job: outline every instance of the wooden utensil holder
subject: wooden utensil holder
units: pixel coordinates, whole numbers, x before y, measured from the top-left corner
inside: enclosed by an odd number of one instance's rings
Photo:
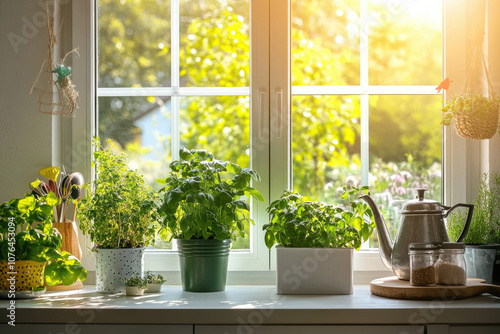
[[[76,224],[74,221],[67,220],[64,222],[54,222],[53,225],[54,228],[58,229],[62,236],[62,244],[61,251],[66,251],[73,255],[81,261],[82,257],[82,251],[79,242],[78,232]],[[66,285],[46,286],[48,291],[65,291],[81,289],[83,288],[83,283],[79,280],[72,285]]]

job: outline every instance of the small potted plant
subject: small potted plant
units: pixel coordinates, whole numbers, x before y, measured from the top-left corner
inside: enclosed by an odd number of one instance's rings
[[[10,291],[18,293],[18,297],[35,297],[34,292],[46,291],[43,286],[44,280],[47,285],[52,286],[60,284],[71,285],[79,279],[83,282],[86,278],[87,272],[78,259],[67,252],[61,251],[62,240],[59,232],[52,227],[53,215],[53,207],[60,202],[53,192],[49,192],[48,194],[37,198],[33,195],[27,194],[22,198],[12,200],[0,205],[0,290],[5,292]],[[11,275],[15,275],[15,280],[11,280]]]
[[[145,292],[148,293],[160,293],[162,284],[166,282],[166,281],[162,275],[148,271],[147,271],[145,275],[145,278],[147,282],[147,288]]]
[[[155,232],[158,216],[156,202],[156,194],[139,173],[129,168],[127,158],[122,154],[115,153],[112,149],[102,147],[98,139],[94,139],[94,162],[97,173],[97,178],[92,184],[86,184],[87,196],[83,197],[78,206],[78,216],[82,232],[90,236],[95,254],[96,264],[96,286],[98,292],[107,293],[116,293],[125,291],[123,279],[132,275],[142,277],[144,264],[143,257],[145,247],[154,243]]]
[[[125,291],[127,296],[139,296],[144,295],[144,293],[147,288],[147,280],[137,276],[133,275],[132,275],[128,278],[123,280],[123,282],[125,286]]]
[[[356,188],[348,191],[344,188],[343,198],[349,202],[349,206],[344,208],[319,202],[305,201],[301,195],[287,191],[277,200],[271,203],[267,210],[270,215],[270,222],[262,227],[265,231],[265,243],[269,249],[277,242],[277,294],[350,294],[353,290],[353,270],[352,265],[354,249],[359,249],[362,243],[368,239],[374,229],[374,223],[371,211],[367,204],[357,200],[359,194],[363,191],[367,191],[368,187]]]
[[[474,206],[474,211],[469,229],[463,240],[466,245],[466,249],[465,253],[467,272],[467,277],[481,278],[486,280],[487,283],[500,284],[500,174],[496,173],[491,173],[488,179],[488,174],[484,174],[478,187],[478,194],[473,202]],[[447,222],[447,226],[450,239],[456,240],[460,234],[465,221],[465,214],[459,211],[451,215]]]
[[[176,239],[179,253],[182,285],[185,291],[198,292],[224,291],[226,281],[228,257],[232,239],[244,235],[245,222],[253,223],[248,214],[250,207],[248,199],[252,197],[263,201],[262,195],[255,189],[251,187],[251,180],[258,181],[260,176],[254,171],[231,162],[215,160],[213,154],[203,150],[189,150],[184,148],[179,151],[180,160],[170,163],[171,174],[165,179],[157,181],[165,186],[160,192],[162,203],[159,211],[164,218],[160,233],[164,240]]]

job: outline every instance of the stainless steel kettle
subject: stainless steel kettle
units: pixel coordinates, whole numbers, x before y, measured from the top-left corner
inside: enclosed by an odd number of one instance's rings
[[[465,225],[457,241],[458,242],[462,241],[468,231],[474,209],[474,205],[470,204],[457,204],[451,207],[445,206],[436,201],[432,200],[424,199],[425,188],[417,189],[418,195],[418,199],[408,201],[402,206],[399,228],[394,243],[391,239],[384,219],[373,199],[368,195],[359,196],[369,205],[372,210],[377,229],[379,241],[379,249],[381,258],[384,264],[396,274],[399,279],[406,280],[410,280],[410,274],[408,248],[410,243],[450,242],[446,229],[444,220],[456,207],[464,207],[468,208],[468,213]]]

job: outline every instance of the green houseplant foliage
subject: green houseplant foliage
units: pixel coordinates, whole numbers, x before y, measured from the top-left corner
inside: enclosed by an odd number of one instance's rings
[[[371,211],[367,204],[356,200],[360,192],[368,192],[368,187],[356,188],[349,190],[344,187],[343,199],[347,200],[348,207],[344,208],[319,202],[307,201],[299,194],[285,191],[281,198],[271,203],[267,210],[270,215],[270,223],[264,225],[266,246],[270,248],[277,242],[279,246],[288,247],[327,248],[343,248],[352,247],[359,250],[362,243],[367,240],[373,231],[375,226]]]
[[[162,284],[166,282],[166,281],[162,275],[148,271],[145,274],[145,279],[147,282],[147,284]]]
[[[170,166],[171,171],[169,177],[157,181],[166,186],[160,190],[163,201],[159,211],[164,218],[160,231],[160,235],[164,240],[179,239],[212,239],[219,240],[234,239],[238,236],[244,236],[244,222],[254,223],[248,215],[250,208],[248,201],[241,197],[245,196],[248,198],[253,197],[261,201],[264,200],[261,194],[250,185],[252,180],[256,181],[260,180],[259,175],[251,169],[243,168],[231,162],[216,160],[213,155],[205,150],[189,150],[184,148],[179,151],[180,160],[172,162]]]
[[[465,94],[454,97],[442,110],[443,114],[441,124],[449,126],[457,113],[470,113],[480,119],[488,119],[490,114],[493,112],[498,112],[499,106],[498,99],[494,99],[486,97],[478,93],[473,94]]]
[[[500,174],[493,172],[490,176],[490,181],[488,184],[488,175],[484,174],[478,187],[478,194],[473,202],[474,206],[474,210],[469,230],[463,241],[465,244],[500,244]],[[465,214],[457,210],[448,220],[447,223],[448,232],[451,240],[456,240],[461,233],[465,219]]]
[[[143,279],[140,277],[133,275],[128,278],[123,280],[125,286],[137,287],[140,289],[146,289],[147,287],[148,282],[147,279]]]
[[[137,171],[128,168],[128,161],[125,155],[115,153],[109,148],[102,147],[97,137],[92,142],[95,150],[93,166],[95,166],[98,176],[92,184],[86,184],[87,194],[79,204],[78,218],[80,219],[80,228],[84,234],[88,234],[95,245],[94,248],[107,249],[130,248],[141,248],[154,243],[155,232],[158,216],[156,202],[156,194]]]
[[[61,251],[62,239],[60,233],[52,227],[53,215],[53,207],[58,204],[59,200],[51,191],[48,195],[38,198],[33,195],[27,194],[22,198],[16,199],[3,203],[0,207],[0,261],[9,261],[9,253],[14,253],[16,261],[28,260],[47,263],[44,272],[44,280],[50,286],[61,284],[68,285],[75,283],[79,279],[84,282],[88,273],[76,257],[67,252]],[[11,220],[14,224],[14,232],[8,227]]]

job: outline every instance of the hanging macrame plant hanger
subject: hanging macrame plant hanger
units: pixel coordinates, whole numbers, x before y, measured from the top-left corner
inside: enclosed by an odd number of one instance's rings
[[[48,46],[48,53],[47,57],[43,63],[30,91],[30,95],[34,92],[38,94],[39,111],[46,114],[57,115],[70,118],[75,116],[78,106],[77,102],[78,94],[70,78],[71,72],[71,67],[67,67],[65,63],[68,56],[74,53],[78,54],[77,48],[68,52],[57,65],[54,60],[54,49],[57,42],[57,37],[55,33],[55,19],[54,2],[46,0],[46,11],[49,41]]]

